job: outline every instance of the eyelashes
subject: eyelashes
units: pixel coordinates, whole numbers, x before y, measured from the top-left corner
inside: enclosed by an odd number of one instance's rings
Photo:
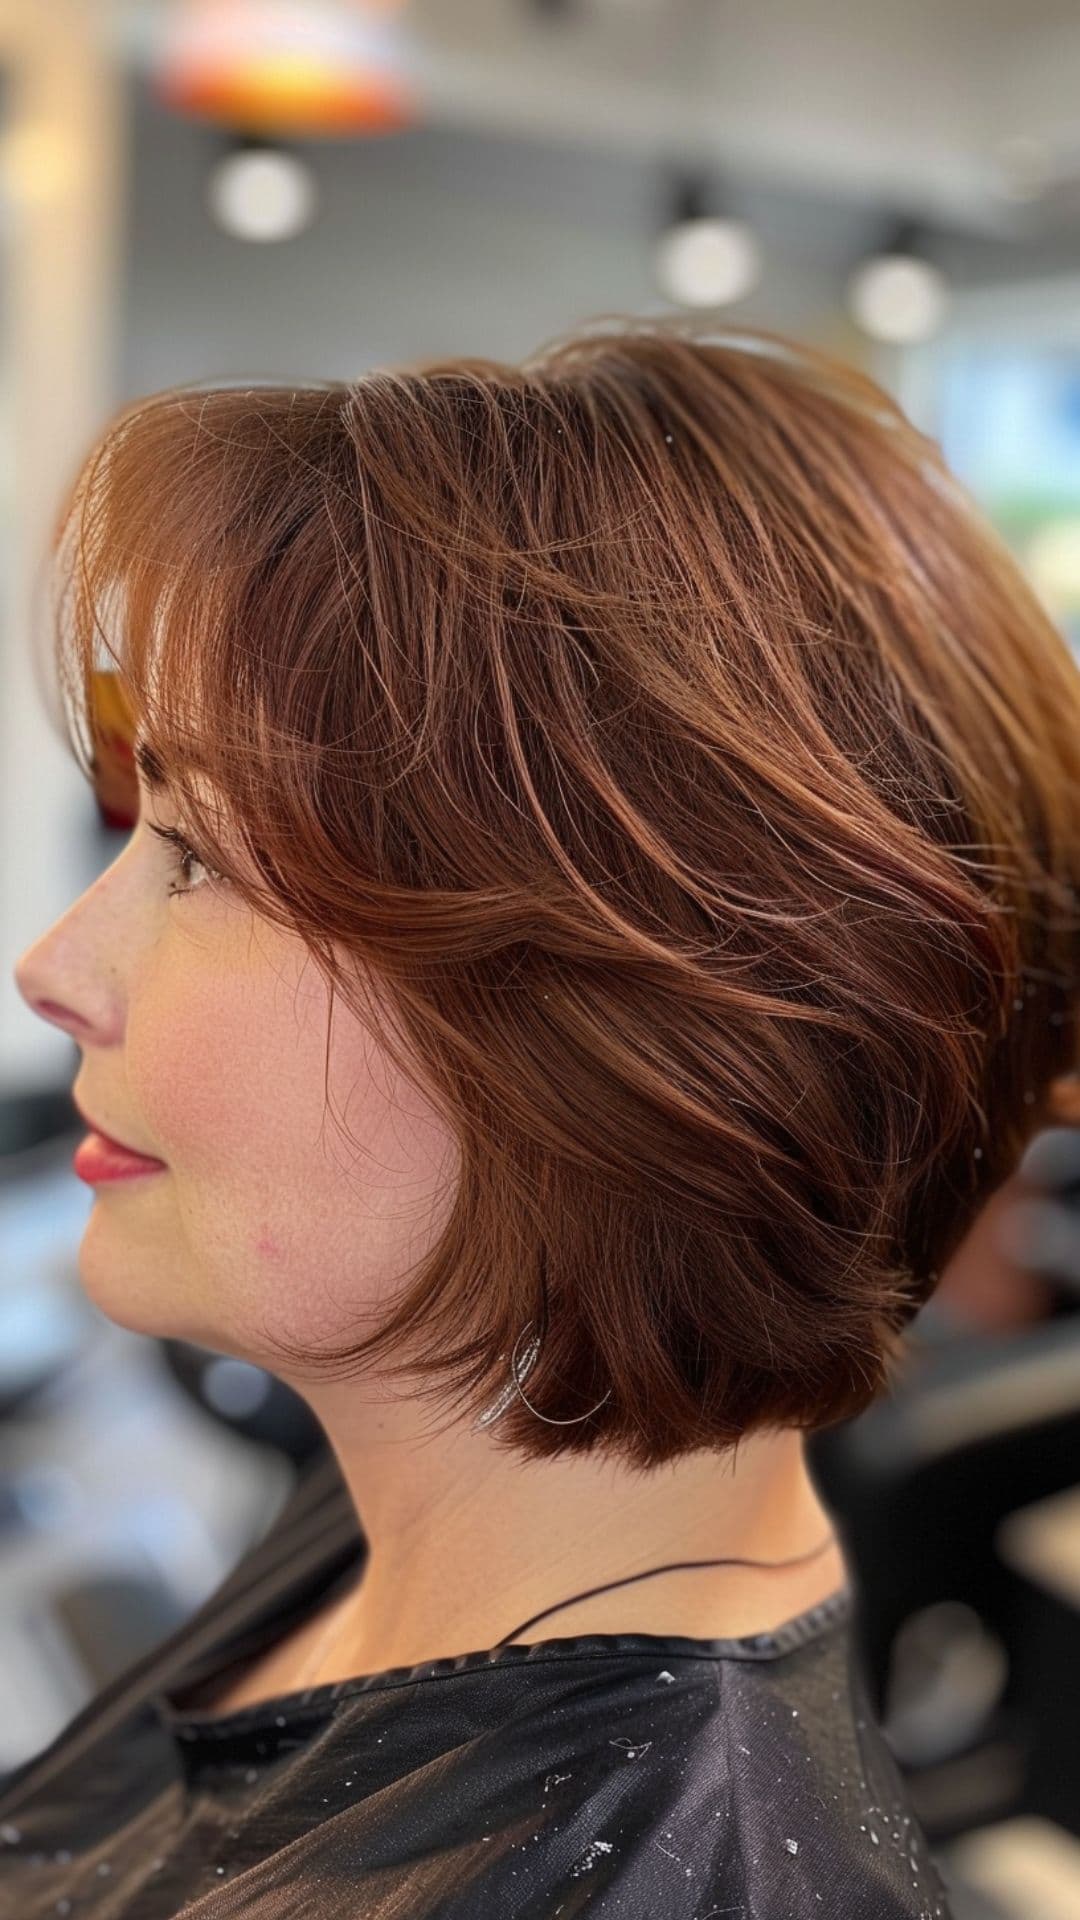
[[[177,829],[159,826],[146,822],[148,830],[168,845],[171,854],[173,872],[181,877],[185,884],[168,888],[169,897],[185,897],[200,890],[190,884],[190,869],[193,864],[202,868],[208,880],[223,883],[225,877],[206,862],[198,852]]]

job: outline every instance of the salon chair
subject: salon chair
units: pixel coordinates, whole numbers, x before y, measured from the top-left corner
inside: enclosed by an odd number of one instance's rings
[[[821,1496],[832,1512],[856,1581],[855,1635],[873,1707],[904,1773],[911,1800],[931,1844],[1008,1819],[1031,1814],[1080,1837],[1080,1328],[1080,1129],[1052,1127],[1032,1141],[1021,1170],[1038,1191],[1016,1214],[1032,1268],[1054,1283],[1056,1300],[1049,1318],[1004,1337],[957,1334],[935,1339],[932,1303],[918,1321],[928,1332],[888,1394],[857,1418],[809,1437],[806,1458]]]

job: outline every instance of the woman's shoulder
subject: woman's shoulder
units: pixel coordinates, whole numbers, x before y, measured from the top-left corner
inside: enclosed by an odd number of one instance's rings
[[[500,1648],[317,1690],[290,1703],[266,1703],[202,1724],[137,1715],[50,1792],[22,1809],[7,1871],[40,1888],[43,1861],[63,1846],[73,1876],[108,1837],[110,1861],[136,1876],[167,1857],[177,1886],[188,1892],[237,1867],[210,1857],[165,1818],[181,1779],[198,1792],[221,1793],[226,1750],[230,1823],[240,1836],[250,1920],[276,1915],[283,1851],[298,1888],[335,1883],[338,1920],[385,1920],[402,1911],[443,1920],[479,1920],[518,1910],[527,1891],[532,1911],[614,1911],[695,1920],[714,1910],[808,1920],[833,1912],[873,1920],[950,1920],[944,1891],[885,1739],[869,1710],[843,1595],[770,1632],[728,1643],[644,1635],[592,1635]],[[272,1815],[261,1816],[267,1770],[275,1777]],[[153,1858],[141,1859],[154,1820]],[[93,1785],[108,1777],[107,1806]]]
[[[490,1778],[514,1779],[519,1757],[526,1777],[542,1779],[545,1816],[574,1834],[591,1833],[588,1870],[628,1914],[662,1912],[692,1920],[720,1906],[738,1916],[783,1914],[789,1920],[843,1913],[864,1920],[951,1920],[947,1892],[893,1751],[871,1709],[853,1626],[852,1596],[848,1590],[771,1632],[730,1642],[667,1641],[643,1636],[585,1637],[561,1647],[521,1649],[530,1684],[520,1675],[516,1710],[489,1751]],[[507,1805],[501,1826],[508,1836],[526,1815],[527,1788],[520,1806]],[[680,1868],[686,1891],[674,1891]]]
[[[380,1679],[337,1701],[333,1747],[322,1755],[328,1780],[341,1760],[377,1741],[389,1773],[378,1792],[381,1835],[400,1800],[412,1857],[437,1858],[450,1820],[463,1879],[439,1914],[449,1920],[513,1910],[520,1870],[550,1896],[552,1915],[565,1899],[582,1911],[574,1882],[586,1877],[595,1910],[696,1920],[719,1907],[744,1920],[756,1915],[808,1920],[841,1913],[863,1920],[951,1920],[945,1887],[883,1731],[871,1713],[852,1627],[851,1595],[845,1593],[768,1633],[725,1644],[645,1635],[595,1635],[510,1647]],[[418,1773],[400,1765],[405,1753],[426,1773],[434,1762],[440,1790],[433,1797],[418,1790]],[[498,1907],[491,1878],[497,1863],[506,1870]],[[409,1884],[422,1914],[426,1888]]]

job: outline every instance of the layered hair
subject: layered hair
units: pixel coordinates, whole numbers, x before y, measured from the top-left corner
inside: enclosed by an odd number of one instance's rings
[[[332,1353],[279,1347],[317,1377],[407,1372],[422,1393],[476,1415],[504,1385],[524,1328],[542,1336],[525,1403],[514,1395],[492,1438],[530,1458],[608,1449],[641,1470],[766,1429],[819,1429],[856,1415],[887,1387],[910,1324],[987,1195],[1013,1171],[1057,1077],[1074,1069],[1080,927],[1080,672],[1011,554],[897,403],[862,370],[773,332],[615,318],[552,342],[519,365],[459,357],[298,386],[174,388],[140,400],[111,419],[65,500],[56,535],[56,655],[80,767],[93,779],[102,739],[93,688],[107,657],[199,854],[253,912],[299,935],[330,986],[439,1105],[460,1148],[459,1176],[444,1225],[368,1336]]]

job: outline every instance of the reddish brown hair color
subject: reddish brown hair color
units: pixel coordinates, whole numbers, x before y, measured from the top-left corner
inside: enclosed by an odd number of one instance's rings
[[[886,1386],[904,1329],[986,1197],[1012,1170],[1055,1076],[1072,1069],[1080,928],[1080,673],[1009,553],[887,394],[855,368],[760,330],[705,340],[694,327],[627,321],[556,342],[520,366],[464,358],[305,387],[170,389],[120,413],[83,467],[60,526],[60,668],[89,715],[103,639],[196,847],[255,911],[299,933],[335,990],[425,1077],[461,1142],[460,1182],[443,1233],[377,1331],[312,1372],[411,1371],[458,1413],[482,1409],[507,1381],[510,1353],[530,1318],[545,1337],[526,1392],[541,1413],[578,1424],[546,1425],[515,1401],[492,1434],[535,1458],[605,1445],[642,1469],[770,1427],[817,1428],[858,1413]]]

